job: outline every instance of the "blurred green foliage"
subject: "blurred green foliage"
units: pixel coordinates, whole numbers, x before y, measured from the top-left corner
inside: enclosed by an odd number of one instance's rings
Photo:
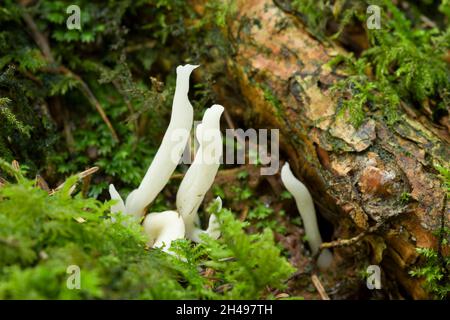
[[[111,220],[109,209],[111,201],[104,203],[92,198],[82,198],[80,194],[70,196],[70,190],[77,182],[77,177],[72,177],[65,181],[63,188],[52,195],[34,186],[34,182],[26,179],[22,173],[0,159],[0,169],[15,178],[16,182],[7,184],[0,188],[0,299],[93,299],[98,298],[117,299],[248,299],[273,298],[267,288],[284,289],[287,278],[294,272],[294,268],[281,255],[273,240],[272,232],[267,228],[262,234],[248,235],[243,229],[245,223],[236,220],[232,212],[212,206],[208,211],[216,213],[221,223],[222,235],[218,241],[205,237],[204,244],[194,244],[186,240],[178,240],[171,249],[175,255],[169,255],[157,249],[147,249],[142,227],[132,219],[115,215],[115,221]],[[80,289],[67,289],[67,280],[70,275],[66,271],[71,264],[80,267]],[[207,268],[213,276],[204,276]]]
[[[423,259],[422,265],[409,271],[409,274],[415,277],[421,277],[424,279],[425,287],[428,291],[432,293],[436,298],[444,300],[450,297],[450,256],[443,256],[435,250],[428,248],[417,248],[417,252]],[[450,230],[448,228],[444,228],[437,236],[442,238],[442,245],[447,246],[449,245]]]
[[[178,64],[193,63],[209,50],[205,42],[219,41],[218,28],[225,26],[225,18],[233,8],[225,2],[213,1],[207,4],[203,16],[199,17],[185,1],[173,0],[139,1],[95,1],[81,0],[76,3],[81,9],[81,30],[66,29],[66,8],[74,2],[67,0],[40,0],[25,8],[10,0],[5,0],[0,7],[0,115],[2,127],[0,131],[0,159],[0,177],[11,175],[18,181],[0,187],[0,299],[84,299],[107,298],[140,299],[246,299],[271,298],[268,288],[285,288],[285,281],[294,270],[281,255],[269,229],[260,234],[248,235],[229,210],[216,212],[221,223],[222,237],[218,240],[205,239],[205,244],[197,245],[185,240],[178,241],[171,246],[176,255],[168,255],[158,250],[149,250],[140,225],[123,217],[111,221],[109,209],[111,202],[103,203],[95,199],[112,180],[124,191],[136,187],[156,151],[168,122],[175,82],[175,68]],[[68,194],[71,187],[77,185],[77,177],[67,178],[62,189],[51,195],[37,187],[7,163],[14,159],[29,169],[30,176],[41,171],[52,185],[64,181],[63,177],[95,165],[102,169],[92,180],[89,199]],[[198,116],[212,97],[208,88],[196,83],[193,87],[192,103]],[[67,269],[71,265],[78,265],[81,271],[81,290],[71,290],[66,287]],[[87,86],[108,117],[119,139],[114,139],[110,129],[92,104],[92,99],[86,93]],[[51,56],[35,41],[36,33],[46,38],[51,51]],[[159,196],[152,207],[159,209],[167,208],[163,197]],[[203,27],[202,40],[195,35]],[[213,277],[205,276],[206,270],[212,270]],[[30,16],[35,26],[29,24]]]
[[[41,172],[52,185],[61,182],[64,176],[97,165],[102,169],[96,177],[89,195],[99,196],[111,181],[126,191],[136,187],[157,149],[169,119],[175,80],[175,67],[180,64],[198,62],[199,57],[209,52],[204,43],[217,38],[217,29],[224,25],[224,19],[232,8],[227,2],[215,1],[208,3],[201,17],[183,0],[162,0],[148,1],[114,0],[102,1],[38,0],[25,8],[12,0],[4,0],[0,6],[0,118],[2,125],[0,132],[0,156],[10,161],[14,159],[29,166],[32,174]],[[209,91],[196,85],[192,94],[192,100],[198,116],[210,101]],[[68,30],[65,23],[70,14],[66,13],[66,8],[74,3],[81,8],[81,30]],[[114,139],[108,126],[94,107],[84,89],[86,85],[107,115],[120,141]],[[51,51],[51,57],[47,56],[35,40],[36,32],[46,38]],[[34,21],[36,31],[27,22],[27,15]],[[202,28],[202,40],[196,37]]]
[[[92,180],[88,200],[78,194],[71,198],[68,191],[77,178],[68,178],[63,189],[50,196],[4,162],[0,160],[0,176],[13,175],[17,181],[0,188],[0,298],[39,298],[68,299],[72,298],[213,299],[221,298],[252,299],[271,297],[266,288],[283,288],[284,281],[293,271],[274,243],[271,229],[279,233],[285,233],[283,225],[277,223],[275,215],[282,216],[282,211],[276,212],[244,185],[235,190],[235,202],[248,201],[252,207],[247,216],[261,234],[247,234],[246,224],[236,220],[231,211],[223,210],[217,213],[222,223],[222,237],[217,241],[206,239],[203,245],[194,245],[188,241],[178,241],[172,249],[181,259],[147,248],[141,228],[126,219],[111,223],[109,204],[93,199],[103,194],[110,181],[126,192],[136,187],[157,149],[168,122],[175,81],[175,68],[178,64],[195,63],[209,56],[212,46],[224,52],[231,50],[220,34],[220,28],[226,27],[226,17],[236,9],[231,1],[208,1],[201,16],[183,0],[113,0],[101,1],[79,0],[75,3],[81,8],[81,30],[68,30],[66,8],[74,3],[70,0],[36,0],[25,8],[13,0],[3,0],[0,5],[0,158],[19,161],[33,175],[41,172],[52,186],[64,181],[64,177],[96,165],[102,169]],[[450,2],[409,1],[409,10],[399,9],[388,0],[330,1],[291,0],[287,2],[313,35],[322,41],[339,40],[346,27],[353,24],[365,27],[367,4],[378,4],[382,9],[382,30],[365,30],[369,43],[369,48],[353,55],[339,56],[328,63],[330,67],[344,66],[348,75],[332,89],[344,94],[339,106],[341,114],[349,110],[352,124],[358,128],[372,111],[379,110],[388,124],[393,125],[400,117],[399,105],[401,100],[421,108],[426,104],[430,106],[435,121],[447,113],[450,102],[448,62],[444,61],[450,45]],[[427,269],[416,270],[416,275],[427,277],[431,289],[442,297],[442,271],[433,252],[423,251],[428,260]],[[194,84],[190,94],[197,118],[213,98],[210,84]],[[67,265],[80,265],[82,272],[81,290],[67,290]],[[86,93],[85,86],[89,89],[107,115],[119,139],[115,138]],[[423,27],[422,11],[434,15],[437,25]],[[36,34],[43,35],[51,50],[51,57],[36,42]],[[156,210],[168,208],[161,194],[153,206]],[[265,98],[277,106],[277,102],[269,90],[264,90]],[[331,20],[339,25],[331,35],[328,31]],[[241,172],[237,178],[245,182],[249,173]],[[224,197],[224,191],[215,186],[215,193]],[[213,277],[205,276],[206,269],[213,271]],[[439,172],[448,179],[448,170]],[[36,26],[29,25],[29,16]]]

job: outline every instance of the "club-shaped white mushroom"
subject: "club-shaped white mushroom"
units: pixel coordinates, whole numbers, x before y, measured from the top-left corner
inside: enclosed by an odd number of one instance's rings
[[[115,200],[117,201],[116,204],[112,205],[111,207],[111,211],[112,213],[116,213],[120,212],[125,213],[125,205],[120,195],[115,188],[113,184],[110,184],[109,187],[109,191],[111,199],[111,200]]]
[[[163,211],[165,212],[151,213],[146,216],[143,223],[144,230],[148,237],[148,245],[154,248],[162,248],[163,251],[168,252],[171,245],[172,241],[185,238],[185,225],[181,216],[176,211]]]
[[[199,221],[197,213],[195,213],[196,218],[194,220],[194,225],[190,225],[191,230],[189,234],[188,238],[193,241],[198,243],[201,242],[201,236],[202,234],[206,234],[213,239],[218,239],[220,236],[220,224],[215,214],[211,214],[210,218],[209,219],[208,226],[206,230],[202,230],[201,228],[197,227],[199,225]],[[220,197],[217,197],[216,200],[220,202],[219,208],[220,206],[220,209],[222,205],[222,201]]]
[[[199,148],[196,154],[193,162],[186,173],[179,187],[176,200],[177,210],[185,221],[186,237],[196,242],[200,241],[199,235],[206,232],[212,237],[217,239],[220,234],[218,231],[218,223],[215,216],[211,215],[208,229],[204,231],[197,227],[198,221],[197,211],[203,200],[206,193],[210,188],[213,183],[219,167],[222,154],[222,137],[220,131],[220,118],[224,110],[222,106],[218,105],[214,105],[206,110],[201,123],[197,127],[196,136],[199,143]]]
[[[208,230],[202,230],[196,227],[199,223],[197,211],[206,193],[211,186],[218,171],[222,154],[222,139],[220,131],[220,118],[224,108],[218,105],[214,105],[206,110],[202,123],[197,131],[197,136],[200,146],[195,158],[180,186],[177,196],[177,207],[180,214],[174,210],[148,214],[143,221],[144,230],[148,237],[148,246],[162,248],[167,253],[172,241],[186,237],[198,242],[202,233],[206,233],[215,238],[220,237],[219,224],[215,215],[211,215]],[[188,99],[189,81],[190,74],[197,66],[187,65],[177,67],[177,81],[172,109],[171,120],[154,160],[149,167],[139,187],[131,192],[124,202],[112,183],[109,187],[110,198],[118,201],[111,208],[112,213],[122,212],[138,218],[145,214],[146,207],[152,202],[167,183],[179,162],[188,140],[193,121],[193,109]]]
[[[281,171],[281,180],[286,188],[293,196],[295,200],[297,208],[300,213],[305,229],[306,237],[313,254],[316,254],[319,250],[322,240],[318,227],[316,215],[313,200],[306,186],[295,177],[292,172],[288,163],[286,162]],[[317,264],[319,268],[324,269],[328,268],[332,261],[332,253],[328,250],[323,250],[318,257]]]
[[[138,218],[144,215],[146,207],[152,202],[167,183],[179,162],[188,140],[193,121],[193,108],[188,99],[189,83],[190,73],[199,66],[189,65],[177,66],[177,74],[176,87],[172,107],[171,119],[162,142],[139,187],[131,192],[128,196],[123,207],[123,201],[119,194],[115,189],[113,185],[110,185],[110,192],[111,198],[119,201],[119,203],[113,206],[112,210],[122,210],[125,214],[130,214]]]

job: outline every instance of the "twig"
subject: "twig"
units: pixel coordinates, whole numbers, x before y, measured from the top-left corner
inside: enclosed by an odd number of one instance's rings
[[[114,140],[119,142],[118,136],[114,128],[111,123],[104,110],[99,102],[86,83],[82,79],[82,78],[70,70],[63,66],[60,66],[60,68],[64,73],[69,75],[75,78],[80,84],[80,89],[85,96],[88,100],[95,108],[100,115],[103,120],[108,127]]]
[[[330,300],[330,298],[326,292],[321,282],[317,276],[318,275],[313,274],[311,277],[311,279],[322,300]]]
[[[82,182],[81,193],[84,198],[86,198],[88,193],[91,181],[92,176],[90,175],[83,178],[82,177]]]
[[[18,161],[17,160],[13,160],[12,163],[12,165],[13,169],[19,172],[20,170],[20,165]]]
[[[308,273],[303,271],[297,271],[291,275],[288,279],[283,282],[286,283],[294,279],[300,278],[301,277],[308,276]]]
[[[339,239],[334,241],[321,243],[320,250],[329,248],[340,247],[349,246],[358,242],[365,236],[369,233],[376,231],[380,226],[379,225],[375,225],[364,231],[352,238],[348,239]]]
[[[85,178],[91,175],[99,170],[99,167],[93,167],[77,174],[78,179],[83,181]],[[55,194],[57,191],[61,190],[64,186],[65,182],[64,182],[61,184],[53,190],[50,194],[51,195]],[[69,190],[69,194],[72,194],[75,189],[75,185]]]
[[[38,174],[35,179],[35,185],[41,189],[49,193],[50,193],[50,189],[47,183],[43,177]]]
[[[404,212],[407,207],[405,207],[393,213],[389,216],[375,224],[374,226],[370,227],[362,232],[356,236],[348,239],[339,239],[334,241],[322,243],[316,256],[324,249],[338,247],[350,246],[360,241],[364,237],[369,234],[377,232],[384,225],[393,218]]]
[[[155,47],[156,43],[156,41],[151,40],[144,43],[132,45],[129,46],[124,48],[125,53],[129,53],[143,49],[149,48],[150,49]]]
[[[0,188],[6,185],[7,183],[7,181],[1,177],[0,178]]]
[[[90,175],[91,175],[99,170],[99,167],[95,167],[97,166],[93,167],[92,167],[78,174],[78,176],[81,180],[82,179]]]
[[[88,86],[79,75],[75,74],[75,73],[64,66],[60,66],[56,68],[42,68],[42,70],[53,73],[61,73],[72,77],[76,79],[80,84],[79,89],[88,100],[91,105],[95,108],[100,115],[102,119],[105,123],[110,131],[112,136],[114,140],[118,142],[119,140],[118,136],[115,130],[100,103],[92,92]]]
[[[53,63],[55,62],[50,47],[46,38],[39,30],[36,24],[31,16],[25,11],[27,9],[20,3],[18,4],[22,7],[21,13],[23,18],[29,29],[34,40],[42,52],[44,56],[48,62]]]
[[[249,210],[248,206],[245,206],[241,213],[239,217],[239,220],[244,221],[245,221],[248,215]]]

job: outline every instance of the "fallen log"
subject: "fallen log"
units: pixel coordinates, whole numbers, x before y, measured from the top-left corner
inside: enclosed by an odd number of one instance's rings
[[[341,97],[330,90],[332,84],[346,76],[342,71],[328,67],[327,63],[343,49],[335,45],[322,44],[310,35],[299,21],[268,0],[237,1],[238,10],[223,30],[223,35],[231,45],[233,54],[227,57],[210,51],[216,63],[203,64],[213,74],[218,102],[224,105],[233,116],[242,119],[248,127],[280,128],[281,149],[285,159],[289,161],[294,172],[308,186],[322,215],[334,225],[333,241],[328,247],[333,247],[339,273],[354,272],[356,266],[372,264],[380,265],[387,279],[397,286],[404,296],[415,299],[429,299],[430,295],[423,287],[423,280],[409,275],[409,270],[418,265],[420,260],[416,248],[431,248],[447,256],[449,249],[442,245],[441,229],[450,227],[448,204],[445,191],[434,165],[448,165],[449,158],[449,133],[439,129],[425,117],[404,105],[408,112],[403,112],[395,126],[386,125],[381,114],[371,113],[359,128],[354,128],[349,121],[351,114],[337,117],[337,108]]]

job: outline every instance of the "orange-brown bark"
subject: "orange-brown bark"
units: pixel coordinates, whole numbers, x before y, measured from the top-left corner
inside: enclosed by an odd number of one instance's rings
[[[334,250],[335,254],[344,259],[353,254],[365,255],[368,262],[381,265],[389,278],[405,289],[410,297],[417,299],[429,297],[420,280],[410,276],[407,271],[418,262],[417,246],[440,250],[439,239],[434,235],[445,225],[450,227],[448,206],[445,191],[433,165],[437,163],[447,163],[449,159],[448,133],[437,130],[428,120],[407,111],[403,114],[399,123],[392,127],[388,126],[377,112],[371,113],[357,130],[349,123],[350,113],[338,118],[336,112],[340,97],[331,92],[330,87],[345,75],[328,67],[327,62],[343,50],[337,46],[325,45],[312,38],[296,18],[284,12],[270,0],[244,0],[237,3],[238,11],[223,32],[232,46],[234,54],[227,57],[217,55],[214,67],[223,72],[217,79],[215,91],[231,113],[245,120],[248,126],[279,128],[281,132],[281,148],[294,171],[309,187],[321,213],[335,225],[334,239],[347,239],[372,229],[368,234],[349,246]],[[405,202],[401,197],[410,193],[410,200]]]

